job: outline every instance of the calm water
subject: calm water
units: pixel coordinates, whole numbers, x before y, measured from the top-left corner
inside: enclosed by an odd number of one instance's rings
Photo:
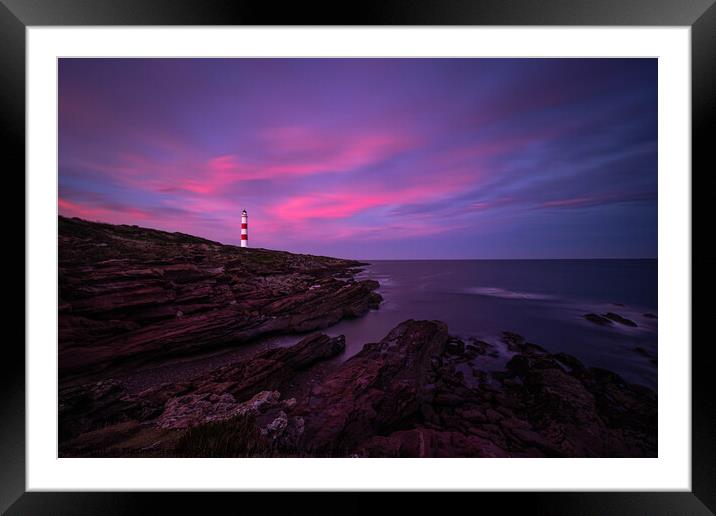
[[[507,330],[515,332],[553,352],[563,351],[576,356],[588,365],[599,366],[615,371],[630,381],[656,388],[657,366],[643,353],[635,351],[638,346],[655,358],[657,351],[657,319],[644,317],[645,313],[657,314],[657,260],[466,260],[462,261],[374,261],[359,275],[359,279],[370,278],[379,281],[384,302],[380,308],[359,319],[341,322],[325,331],[331,335],[345,334],[348,348],[342,356],[343,361],[361,350],[364,343],[378,341],[392,328],[405,319],[436,319],[447,322],[451,335],[472,336],[496,343],[501,332]],[[615,312],[637,323],[638,327],[632,328],[616,324],[604,328],[585,320],[582,315],[589,313]]]

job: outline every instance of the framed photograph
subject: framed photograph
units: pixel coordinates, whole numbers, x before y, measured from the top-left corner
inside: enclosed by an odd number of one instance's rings
[[[713,122],[716,9],[710,0],[683,4],[556,2],[492,2],[365,6],[351,18],[303,6],[274,13],[254,6],[187,2],[2,2],[3,131],[25,172],[25,341],[12,350],[3,405],[2,508],[10,514],[137,513],[136,491],[452,491],[475,492],[497,507],[560,514],[711,514],[716,504],[708,345],[694,336],[708,313],[694,304],[692,293],[712,287],[713,254],[694,245],[698,214],[694,210],[694,170],[714,166],[706,135]],[[206,496],[177,504],[184,513],[205,507]]]

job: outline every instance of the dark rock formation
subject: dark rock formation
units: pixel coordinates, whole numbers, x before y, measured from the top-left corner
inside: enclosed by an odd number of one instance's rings
[[[608,313],[603,316],[620,324],[632,327],[637,327],[637,324],[633,321],[613,312]]]
[[[126,392],[120,383],[112,380],[108,380],[90,384],[67,388],[60,391],[58,411],[59,417],[59,441],[62,442],[79,434],[98,427],[124,420],[138,408],[135,402],[125,399]]]
[[[507,457],[506,452],[487,439],[482,438],[476,435],[465,434],[459,431],[442,431],[430,428],[419,427],[414,429],[397,431],[387,436],[376,436],[364,443],[360,450],[362,454],[373,457]]]
[[[184,382],[164,384],[130,395],[120,382],[113,380],[106,380],[95,383],[61,388],[59,395],[60,442],[109,425],[133,420],[140,422],[155,421],[161,428],[187,428],[205,422],[227,418],[242,412],[241,403],[250,401],[261,394],[284,388],[294,377],[296,373],[344,352],[346,339],[342,336],[331,338],[323,334],[312,334],[291,347],[270,349]],[[270,401],[278,402],[278,394],[270,396]]]
[[[462,355],[465,351],[465,345],[463,341],[459,339],[455,338],[450,338],[446,344],[446,351],[451,354],[456,355]]]
[[[167,384],[130,396],[115,381],[61,390],[61,455],[144,456],[254,456],[465,457],[651,457],[657,454],[657,396],[645,387],[629,384],[613,372],[585,366],[576,358],[563,353],[552,354],[511,332],[503,335],[512,355],[503,370],[487,370],[475,365],[475,361],[492,355],[492,344],[474,340],[457,355],[456,337],[450,337],[444,322],[407,320],[395,328],[380,342],[367,344],[359,354],[320,373],[316,367],[344,349],[343,339],[314,334],[292,347],[268,350],[179,384]],[[314,371],[314,379],[292,397],[283,396],[305,371]]]
[[[357,317],[378,306],[382,299],[375,291],[379,285],[373,281],[353,281],[352,275],[361,264],[356,261],[230,246],[180,233],[170,233],[132,226],[116,226],[59,217],[59,366],[61,380],[76,376],[89,377],[100,373],[105,377],[119,370],[168,357],[205,352],[217,347],[238,345],[264,335],[312,331],[330,326],[344,318]]]
[[[405,321],[379,343],[367,345],[362,353],[347,361],[289,413],[304,417],[306,433],[304,442],[311,453],[384,457],[569,457],[656,456],[656,394],[642,386],[628,384],[616,374],[597,368],[588,368],[575,358],[563,353],[553,354],[513,333],[505,332],[503,340],[514,354],[503,371],[487,372],[471,365],[472,358],[489,353],[489,344],[471,345],[469,353],[456,354],[455,337],[449,337],[442,322]]]
[[[448,340],[447,327],[443,322],[407,321],[394,328],[380,343],[366,344],[362,351],[347,361],[334,373],[325,378],[294,411],[306,420],[306,445],[308,449],[323,451],[348,450],[367,437],[383,432],[415,414],[423,404],[431,404],[434,393],[434,375],[432,365],[442,354]]]
[[[218,394],[229,393],[241,400],[247,399],[261,391],[282,389],[284,385],[292,380],[296,372],[306,369],[318,362],[336,356],[345,350],[345,338],[342,336],[331,338],[323,334],[314,334],[307,337],[295,345],[287,348],[277,348],[258,353],[249,359],[219,368],[193,381],[197,393],[209,392]]]
[[[600,315],[592,313],[583,315],[585,319],[593,323],[603,326],[610,326],[614,323],[609,319]]]
[[[595,314],[593,313],[585,314],[584,318],[593,323],[604,326],[610,326],[614,321],[622,325],[632,327],[637,327],[637,324],[633,321],[613,312],[609,312],[602,315]]]

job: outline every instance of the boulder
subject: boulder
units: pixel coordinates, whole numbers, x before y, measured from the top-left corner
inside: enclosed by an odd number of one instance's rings
[[[590,313],[582,316],[587,320],[595,324],[602,326],[610,326],[613,324],[611,320],[598,314]]]
[[[446,352],[453,355],[462,355],[465,351],[465,345],[463,341],[457,338],[451,337],[446,344]]]
[[[623,325],[631,327],[637,327],[637,324],[633,321],[613,312],[610,312],[603,315],[608,319]]]
[[[298,405],[294,413],[301,415],[305,421],[306,446],[317,453],[344,453],[362,441],[416,414],[423,403],[431,403],[435,392],[431,387],[433,376],[432,359],[444,352],[448,340],[447,325],[438,321],[420,321],[408,320],[397,326],[380,342],[365,345],[362,351],[344,363],[310,392],[309,396]]]

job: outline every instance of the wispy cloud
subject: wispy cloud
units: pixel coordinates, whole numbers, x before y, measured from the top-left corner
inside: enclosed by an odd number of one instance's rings
[[[644,231],[645,224],[656,224],[656,65],[654,60],[622,59],[512,59],[360,60],[336,59],[166,60],[64,59],[60,61],[59,101],[60,153],[60,213],[95,220],[146,225],[168,230],[189,232],[230,243],[238,241],[240,210],[249,209],[251,245],[338,255],[355,239],[370,241],[379,256],[400,255],[406,244],[430,235],[441,241],[441,253],[480,256],[487,247],[493,256],[525,256],[534,254],[542,227],[553,228],[557,217],[578,217],[579,229],[564,233],[559,252],[571,245],[582,254],[589,253],[588,226],[613,234],[611,255],[653,255],[657,247],[653,231]],[[605,210],[618,210],[621,223],[605,221]]]

